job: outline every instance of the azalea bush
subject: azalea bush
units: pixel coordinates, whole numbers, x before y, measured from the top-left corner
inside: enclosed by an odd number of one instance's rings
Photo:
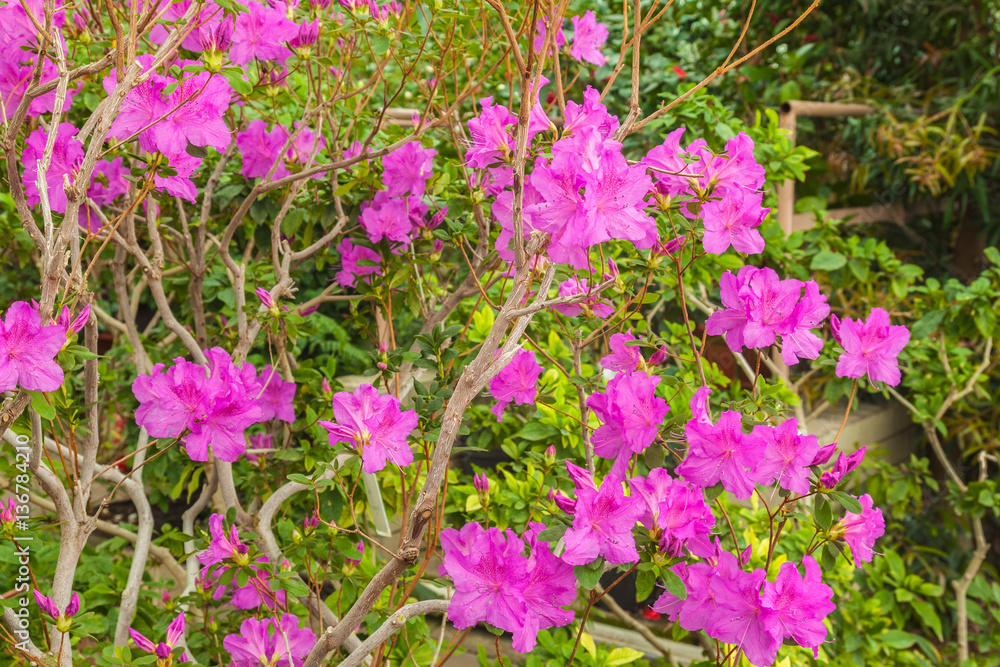
[[[657,2],[624,8],[619,44],[593,8],[559,5],[192,1],[73,6],[37,0],[0,6],[7,270],[0,350],[5,480],[2,557],[18,566],[0,574],[7,659],[52,665],[227,664],[262,667],[446,662],[477,625],[535,660],[625,665],[640,655],[595,644],[586,621],[606,608],[623,624],[637,623],[610,596],[633,576],[636,599],[670,620],[673,639],[698,645],[707,665],[836,659],[835,610],[856,604],[854,572],[874,559],[885,520],[870,494],[845,492],[866,451],[849,452],[806,433],[795,378],[826,362],[850,409],[860,385],[890,388],[902,382],[897,360],[911,336],[880,307],[838,319],[815,277],[779,272],[793,246],[770,217],[775,182],[802,176],[809,150],[793,147],[767,116],[746,129],[693,90],[658,108],[640,94],[642,35],[666,10]],[[628,98],[628,112],[615,116],[601,100],[613,91]],[[500,450],[510,461],[486,466],[483,450]],[[615,72],[599,83],[592,71],[608,62]],[[790,26],[714,77],[784,36]]]

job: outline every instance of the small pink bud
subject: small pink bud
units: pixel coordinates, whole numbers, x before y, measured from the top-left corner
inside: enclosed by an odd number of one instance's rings
[[[303,317],[307,317],[313,314],[318,311],[319,306],[318,304],[304,309],[299,313]]]
[[[752,553],[752,545],[748,545],[739,556],[738,561],[741,566],[745,566],[749,561],[751,557]]]
[[[474,475],[474,488],[480,496],[486,495],[489,491],[489,481],[485,473],[478,473]]]
[[[321,388],[324,394],[328,394],[332,393],[332,389],[329,383],[324,376],[321,383]]]
[[[809,465],[812,466],[824,465],[831,459],[837,447],[837,443],[833,442],[819,450],[812,461]]]
[[[666,359],[667,355],[665,346],[662,346],[651,355],[649,361],[649,365],[656,366],[662,364]]]
[[[272,308],[276,305],[269,291],[263,288],[256,288],[255,293],[263,305],[268,308]]]

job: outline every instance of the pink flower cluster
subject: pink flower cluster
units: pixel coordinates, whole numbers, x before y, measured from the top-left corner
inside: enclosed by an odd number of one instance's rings
[[[51,392],[63,385],[64,371],[54,359],[67,342],[67,328],[58,323],[43,325],[38,309],[26,302],[20,301],[11,304],[0,323],[0,392],[20,388],[31,391]],[[66,320],[70,316],[67,309]]]
[[[295,124],[296,136],[282,156],[282,151],[292,134],[284,127],[277,125],[269,131],[264,120],[257,119],[250,122],[246,130],[236,133],[236,144],[242,158],[242,168],[240,173],[247,179],[265,177],[274,165],[274,171],[270,180],[281,179],[291,174],[287,164],[307,165],[315,160],[317,154],[326,147],[326,139],[307,127],[300,128],[300,123]]]
[[[819,566],[809,555],[802,558],[805,577],[793,562],[783,562],[775,582],[766,581],[766,572],[759,568],[749,573],[742,569],[743,562],[730,553],[718,548],[716,553],[705,562],[675,565],[673,570],[685,584],[687,598],[682,600],[665,591],[653,608],[690,631],[703,631],[710,637],[742,649],[750,663],[762,667],[772,665],[784,640],[791,639],[801,646],[816,649],[824,642],[827,632],[823,619],[836,608],[832,601],[833,590],[822,582]]]
[[[873,308],[867,320],[853,320],[847,317],[842,321],[835,316],[831,316],[831,325],[834,338],[843,347],[844,352],[840,355],[835,373],[840,377],[859,378],[867,376],[871,382],[884,382],[892,386],[898,385],[901,378],[897,358],[910,339],[910,334],[906,326],[890,325],[888,313],[881,308]]]
[[[230,595],[230,604],[239,609],[257,609],[262,606],[272,610],[280,607],[284,608],[288,600],[285,590],[273,590],[270,584],[271,577],[268,572],[255,564],[266,566],[270,561],[266,555],[259,556],[250,563],[249,546],[242,542],[235,525],[226,531],[223,524],[223,516],[216,513],[209,518],[210,536],[211,540],[207,549],[197,555],[197,559],[203,566],[198,582],[201,590],[208,591],[214,588],[212,599],[219,601]],[[234,579],[228,586],[218,585],[218,580],[226,570],[234,566],[250,569],[251,575],[246,585],[240,587]]]
[[[552,553],[549,543],[538,540],[538,534],[546,527],[539,523],[530,523],[521,538],[509,529],[505,531],[492,527],[484,530],[478,523],[468,523],[460,531],[449,528],[441,531],[441,544],[445,555],[439,570],[439,575],[451,577],[456,591],[448,606],[448,619],[458,628],[468,628],[482,621],[513,634],[513,648],[520,653],[530,652],[535,647],[538,630],[562,626],[574,621],[574,612],[563,608],[576,598],[576,580],[569,564]],[[525,541],[530,549],[529,556],[524,556]]]
[[[744,347],[759,349],[775,344],[780,335],[782,356],[786,364],[793,365],[802,358],[813,359],[818,358],[823,346],[823,340],[811,330],[820,326],[830,312],[825,295],[821,294],[815,281],[781,280],[773,269],[744,266],[735,276],[728,270],[720,279],[721,297],[724,308],[712,313],[705,326],[710,335],[725,335],[728,346],[735,352],[741,352]]]
[[[135,414],[137,424],[154,437],[181,437],[189,457],[196,461],[207,461],[209,446],[218,460],[233,462],[246,451],[245,430],[254,424],[266,420],[265,414],[272,414],[276,418],[295,421],[290,401],[294,393],[294,383],[285,383],[268,371],[264,377],[269,387],[266,391],[252,364],[234,365],[229,354],[217,346],[207,351],[208,369],[181,358],[175,359],[172,367],[166,370],[164,364],[155,364],[148,375],[139,375],[133,383],[132,390],[140,405]]]
[[[608,384],[605,393],[593,393],[586,402],[603,423],[592,435],[594,455],[615,461],[611,471],[614,476],[623,477],[634,454],[640,454],[655,441],[660,427],[670,407],[663,398],[655,396],[655,389],[661,378],[635,369],[635,371],[620,371]]]
[[[510,361],[489,383],[490,394],[498,401],[490,411],[497,416],[497,422],[501,421],[506,408],[512,401],[518,405],[533,404],[537,394],[537,383],[543,369],[538,363],[534,353],[529,350],[520,350]]]

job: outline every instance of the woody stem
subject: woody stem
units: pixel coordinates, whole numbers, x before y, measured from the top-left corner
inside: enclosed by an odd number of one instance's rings
[[[841,434],[846,425],[851,409],[857,386],[857,379],[855,379],[852,385],[852,388],[848,403],[843,420],[833,441],[834,442],[838,442]]]

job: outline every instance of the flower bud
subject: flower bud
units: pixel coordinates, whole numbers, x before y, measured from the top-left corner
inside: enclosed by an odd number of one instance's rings
[[[546,449],[543,456],[543,460],[547,466],[551,466],[555,464],[556,450],[555,446],[550,444]]]
[[[485,473],[478,473],[474,475],[474,487],[481,498],[487,495],[489,491],[489,481]]]
[[[662,346],[651,355],[648,363],[650,367],[651,366],[656,366],[661,364],[665,361],[666,357],[666,347]]]
[[[266,307],[270,309],[275,307],[275,303],[270,293],[266,289],[262,288],[256,288],[255,292],[261,303]]]
[[[302,534],[297,528],[293,528],[291,536],[292,538],[293,544],[298,545],[302,544]]]

